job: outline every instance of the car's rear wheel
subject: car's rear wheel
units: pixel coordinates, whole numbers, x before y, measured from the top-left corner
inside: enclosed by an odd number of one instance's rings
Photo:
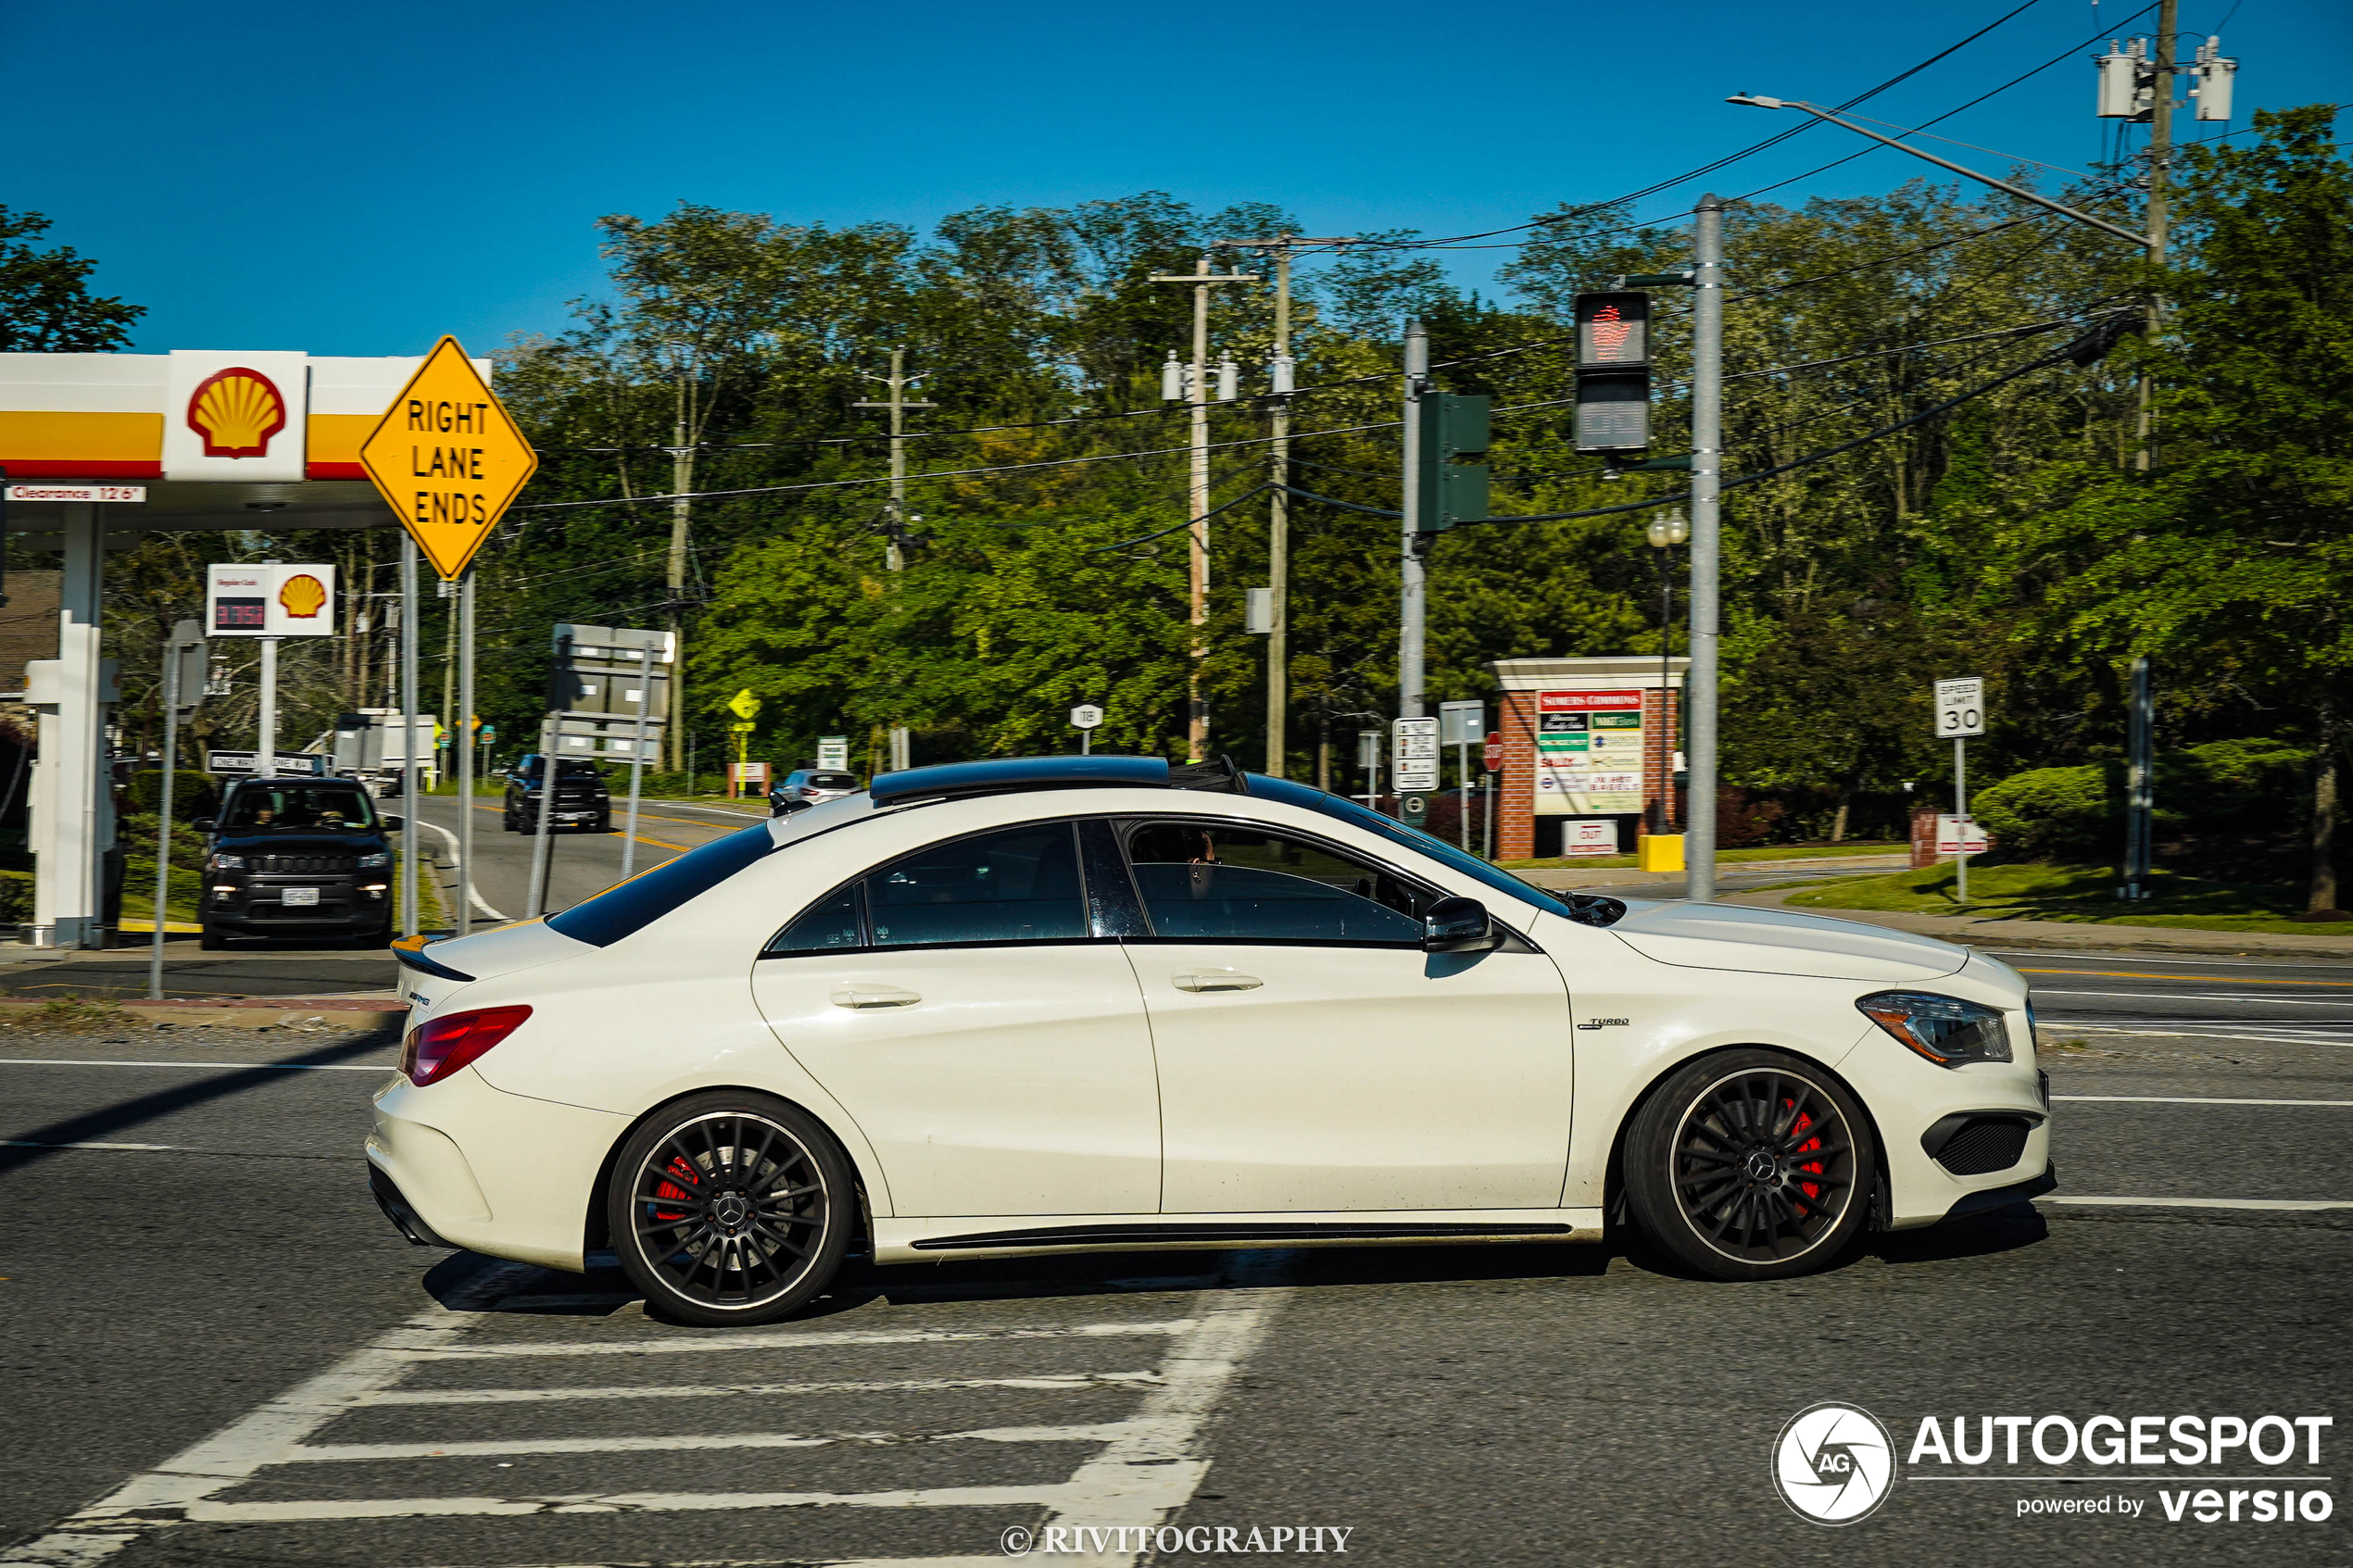
[[[1697,1271],[1730,1281],[1784,1278],[1826,1267],[1864,1226],[1874,1183],[1877,1154],[1868,1121],[1849,1092],[1818,1066],[1780,1051],[1746,1049],[1705,1058],[1677,1073],[1650,1098],[1629,1130],[1623,1153],[1626,1193],[1634,1220],[1657,1245]]]
[[[837,1273],[854,1230],[858,1208],[849,1163],[821,1125],[792,1105],[751,1091],[712,1091],[687,1097],[649,1120],[626,1142],[616,1162],[608,1198],[608,1222],[621,1264],[652,1306],[687,1323],[713,1325],[764,1323],[784,1317],[819,1294]]]

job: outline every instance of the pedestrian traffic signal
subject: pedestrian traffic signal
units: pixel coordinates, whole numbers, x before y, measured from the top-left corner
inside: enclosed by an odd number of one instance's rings
[[[1491,397],[1484,395],[1462,395],[1426,392],[1416,404],[1419,428],[1416,533],[1431,536],[1459,522],[1484,520],[1490,516],[1489,469],[1481,462],[1458,460],[1483,458],[1490,446]]]
[[[1650,363],[1648,336],[1650,298],[1644,292],[1580,293],[1573,302],[1577,354],[1574,445],[1579,453],[1618,454],[1642,452],[1649,445]]]

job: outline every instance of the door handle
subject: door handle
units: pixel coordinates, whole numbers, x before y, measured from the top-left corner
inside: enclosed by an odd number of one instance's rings
[[[891,986],[854,985],[831,994],[830,999],[835,1006],[856,1010],[903,1007],[920,1003],[922,996],[915,991]]]
[[[1177,989],[1195,993],[1247,990],[1262,986],[1263,981],[1257,977],[1229,970],[1177,972],[1171,977]]]

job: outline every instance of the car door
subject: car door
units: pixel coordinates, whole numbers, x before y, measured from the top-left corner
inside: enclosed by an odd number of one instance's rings
[[[1557,1207],[1570,1132],[1572,1035],[1567,986],[1553,961],[1522,940],[1479,954],[1425,954],[1420,913],[1438,895],[1389,867],[1314,838],[1233,822],[1177,820],[1121,824],[1123,841],[1151,933],[1128,943],[1150,1017],[1161,1085],[1164,1136],[1163,1210],[1176,1213]]]
[[[1071,821],[1036,822],[945,841],[887,863],[822,898],[774,939],[754,968],[755,998],[786,1047],[849,1111],[882,1160],[899,1216],[1151,1213],[1158,1206],[1160,1146],[1158,1088],[1140,996],[1115,934],[1090,917]]]

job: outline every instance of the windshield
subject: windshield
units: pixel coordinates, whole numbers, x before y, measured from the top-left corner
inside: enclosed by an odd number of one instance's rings
[[[1249,795],[1316,810],[1375,833],[1390,841],[1434,859],[1507,895],[1569,919],[1579,919],[1575,911],[1556,896],[1497,868],[1484,860],[1441,840],[1341,797],[1296,783],[1252,773],[1246,776]]]
[[[364,790],[347,784],[286,784],[267,785],[245,784],[233,794],[223,825],[227,831],[291,830],[353,832],[371,830],[378,824],[371,801]]]
[[[559,779],[575,779],[583,777],[601,777],[601,770],[596,762],[575,759],[562,759],[557,762]],[[545,762],[542,758],[535,756],[526,758],[516,765],[515,772],[531,780],[545,780]]]

